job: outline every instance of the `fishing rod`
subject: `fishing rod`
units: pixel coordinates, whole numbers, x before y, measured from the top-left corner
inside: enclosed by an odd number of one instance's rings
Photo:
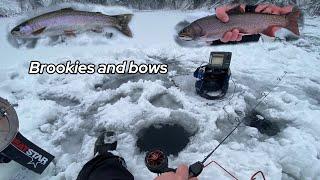
[[[150,151],[146,154],[145,160],[145,163],[147,167],[150,171],[159,175],[160,174],[167,172],[175,172],[176,170],[177,169],[169,168],[168,165],[168,158],[164,152],[158,149]],[[236,126],[228,133],[222,141],[220,141],[218,145],[201,161],[199,161],[189,166],[189,177],[196,177],[200,175],[203,170],[205,166],[204,164],[213,154],[234,132],[244,121],[244,119],[242,119],[242,120],[238,122]],[[283,75],[277,78],[277,83],[275,83],[273,87],[266,93],[262,93],[263,96],[260,99],[255,105],[253,108],[254,111],[268,96],[269,96],[274,89],[274,88],[278,86],[285,77],[287,73],[288,72],[284,71]]]
[[[239,126],[243,123],[244,119],[242,119],[242,120],[238,122],[238,123],[234,128],[216,147],[217,148],[215,148],[206,156],[202,162],[204,164],[209,157],[211,157],[214,152],[228,139]],[[263,102],[266,97],[270,95],[270,94],[273,90],[276,86],[277,87],[286,75],[287,73],[288,72],[284,71],[283,75],[277,78],[277,82],[278,81],[267,93],[266,92],[253,108],[254,111],[262,102]]]

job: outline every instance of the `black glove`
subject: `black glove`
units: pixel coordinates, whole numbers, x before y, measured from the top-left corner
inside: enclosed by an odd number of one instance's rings
[[[245,12],[254,13],[255,13],[255,9],[257,8],[257,5],[246,5],[245,10]]]

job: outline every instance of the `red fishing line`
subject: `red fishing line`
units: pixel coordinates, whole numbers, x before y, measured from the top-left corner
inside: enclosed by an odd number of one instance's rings
[[[217,162],[213,160],[212,161],[205,165],[204,168],[208,167],[210,164],[214,163],[220,167],[222,169],[228,174],[236,180],[240,180],[234,176],[236,175],[234,175],[227,170],[225,169],[227,168],[225,168]],[[258,171],[252,175],[250,179],[251,180],[255,180],[257,175],[260,174],[261,174],[261,175],[263,179],[263,180],[267,180],[266,179],[262,171]]]

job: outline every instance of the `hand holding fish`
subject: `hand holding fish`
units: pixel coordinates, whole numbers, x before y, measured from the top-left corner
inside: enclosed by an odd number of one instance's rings
[[[292,12],[293,8],[293,6],[278,7],[278,6],[271,4],[261,4],[256,7],[255,10],[256,13],[262,13],[280,15],[288,14],[288,13]],[[225,23],[229,21],[229,17],[228,12],[233,11],[234,11],[236,8],[238,12],[240,12],[244,13],[246,8],[245,4],[238,4],[234,5],[229,5],[221,6],[216,8],[216,15],[218,19]],[[234,29],[231,31],[227,31],[224,35],[220,40],[223,42],[236,41],[241,41],[242,39],[242,33],[238,30],[240,29]],[[267,34],[267,35],[272,36],[274,36],[276,31],[280,29],[279,27],[273,27]]]
[[[255,10],[256,13],[264,13],[280,15],[288,14],[288,13],[292,12],[293,8],[293,6],[289,5],[290,6],[281,7],[275,6],[277,5],[269,4],[260,4],[262,5],[258,5]]]
[[[255,10],[256,13],[263,13],[279,15],[284,15],[289,13],[292,12],[293,8],[293,6],[289,5],[290,6],[280,7],[270,4],[261,4],[263,5],[258,5],[256,9]],[[268,34],[270,36],[275,36],[275,32],[279,30],[281,28],[279,27],[273,27]]]

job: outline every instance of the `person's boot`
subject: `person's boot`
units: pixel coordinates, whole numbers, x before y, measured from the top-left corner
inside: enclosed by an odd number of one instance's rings
[[[95,143],[94,151],[94,155],[98,154],[102,155],[103,154],[109,153],[107,152],[112,151],[116,150],[117,146],[117,142],[115,137],[115,133],[114,132],[110,132],[104,131],[97,139]]]

